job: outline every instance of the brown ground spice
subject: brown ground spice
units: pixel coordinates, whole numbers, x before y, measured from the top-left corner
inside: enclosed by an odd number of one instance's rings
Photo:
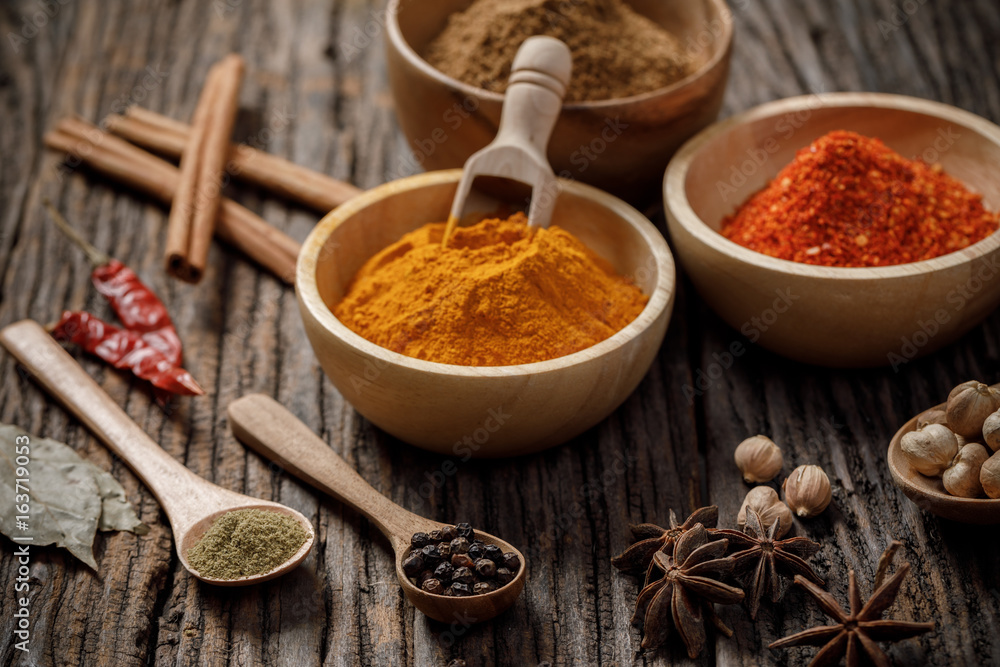
[[[246,576],[265,574],[290,559],[307,540],[309,535],[295,518],[282,513],[257,509],[232,510],[218,518],[195,545],[188,550],[187,559],[192,568],[203,576],[219,579],[235,579]]]
[[[445,29],[430,45],[425,57],[429,63],[446,74],[469,84],[500,93],[505,91],[514,55],[524,40],[535,35],[552,36],[565,42],[573,54],[573,74],[565,100],[569,102],[602,100],[631,96],[668,86],[693,72],[694,66],[676,38],[659,25],[632,10],[623,0],[477,0],[466,10],[451,16]]]

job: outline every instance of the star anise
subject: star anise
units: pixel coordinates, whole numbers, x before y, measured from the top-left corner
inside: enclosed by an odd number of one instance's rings
[[[903,564],[891,578],[883,582],[884,577],[893,556],[900,543],[894,541],[880,559],[875,585],[876,590],[866,604],[862,605],[854,570],[849,571],[850,613],[844,611],[834,597],[800,575],[796,575],[795,583],[805,588],[827,615],[838,622],[834,625],[817,627],[797,633],[774,642],[770,645],[771,649],[806,645],[823,647],[813,658],[809,667],[836,665],[845,655],[847,667],[858,667],[864,658],[878,667],[890,667],[890,659],[875,642],[882,641],[894,642],[914,637],[934,629],[934,622],[922,623],[880,619],[895,600],[902,583],[909,570],[909,564]]]
[[[642,622],[644,635],[641,646],[645,649],[655,648],[663,644],[669,636],[671,625],[676,628],[684,642],[691,658],[697,657],[703,649],[706,641],[705,619],[709,620],[728,637],[733,633],[716,614],[713,603],[738,604],[744,597],[743,591],[718,581],[734,568],[734,559],[723,557],[729,545],[726,539],[711,542],[704,526],[697,523],[676,539],[671,554],[664,550],[654,552],[647,576],[646,584],[638,596],[633,623]]]
[[[825,583],[811,568],[805,559],[815,554],[820,548],[819,544],[803,537],[776,540],[775,536],[780,522],[776,521],[766,531],[755,509],[747,507],[746,524],[743,532],[727,529],[718,529],[709,531],[712,536],[728,539],[735,562],[734,574],[744,586],[746,597],[745,601],[752,619],[756,619],[762,597],[766,591],[772,602],[779,602],[785,590],[782,579],[798,574],[821,586]]]
[[[612,558],[611,562],[618,570],[639,574],[649,567],[655,553],[662,550],[668,555],[672,554],[675,541],[696,524],[701,524],[705,527],[714,528],[718,520],[718,506],[711,506],[697,509],[682,524],[678,524],[676,514],[670,509],[669,516],[669,529],[648,523],[629,526],[637,541],[618,556]]]

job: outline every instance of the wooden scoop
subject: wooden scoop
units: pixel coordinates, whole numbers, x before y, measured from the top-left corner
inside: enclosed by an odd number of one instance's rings
[[[480,177],[503,178],[525,184],[532,189],[531,203],[528,212],[529,227],[548,227],[559,189],[558,183],[546,155],[547,144],[560,111],[572,70],[572,58],[569,48],[560,40],[542,35],[526,39],[515,56],[503,106],[499,130],[493,142],[470,157],[464,165],[464,172],[456,192],[443,241],[446,242],[457,223],[470,214],[494,212],[499,206],[498,199],[484,192],[473,182]]]
[[[208,583],[223,586],[240,586],[254,584],[272,579],[293,569],[306,557],[314,543],[314,532],[308,519],[295,510],[274,502],[253,498],[221,488],[201,478],[178,462],[150,439],[57,342],[36,321],[24,320],[0,329],[0,341],[52,396],[58,399],[112,451],[123,460],[152,491],[168,516],[173,532],[175,545],[182,565],[194,576]],[[233,579],[215,579],[201,575],[189,565],[186,554],[217,518],[231,510],[257,509],[282,513],[295,518],[308,534],[307,540],[291,558],[268,573]]]
[[[465,597],[451,597],[429,593],[414,585],[404,573],[402,563],[410,548],[410,538],[415,533],[437,530],[447,525],[418,516],[393,503],[374,489],[321,439],[279,403],[264,394],[252,394],[233,401],[227,408],[231,429],[240,440],[263,456],[277,462],[291,473],[353,508],[365,516],[388,538],[395,553],[396,573],[405,595],[415,607],[431,618],[448,623],[458,621],[466,624],[486,621],[507,609],[517,598],[524,586],[527,565],[523,555],[509,543],[477,530],[476,537],[486,543],[498,546],[505,552],[516,552],[521,562],[521,568],[511,582],[490,593]]]

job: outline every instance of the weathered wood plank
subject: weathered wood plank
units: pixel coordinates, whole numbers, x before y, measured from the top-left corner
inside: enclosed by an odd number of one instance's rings
[[[898,370],[840,372],[800,366],[754,348],[716,370],[732,342],[745,340],[709,313],[683,279],[667,341],[649,376],[613,417],[567,446],[537,456],[487,463],[459,462],[453,476],[441,473],[445,459],[409,447],[373,429],[323,377],[304,338],[293,293],[222,246],[213,247],[208,275],[198,289],[167,280],[160,266],[166,212],[87,177],[58,170],[59,159],[41,150],[41,133],[59,117],[73,112],[95,121],[133,101],[178,118],[189,118],[207,67],[227,51],[240,51],[249,62],[237,137],[366,188],[417,169],[395,125],[386,83],[380,0],[215,0],[211,3],[158,1],[147,3],[66,3],[16,50],[8,37],[0,50],[0,156],[0,326],[27,316],[50,321],[66,307],[109,312],[90,287],[85,259],[50,229],[38,203],[42,194],[54,198],[95,244],[132,265],[168,303],[187,346],[187,364],[212,395],[161,410],[142,385],[83,356],[80,362],[169,453],[222,486],[291,504],[315,520],[319,539],[315,554],[293,575],[249,591],[216,590],[193,582],[174,557],[169,527],[151,495],[132,474],[0,355],[0,419],[68,442],[121,480],[152,534],[100,536],[97,545],[100,577],[54,549],[35,551],[32,564],[33,648],[27,663],[6,641],[0,647],[3,664],[262,664],[427,665],[462,657],[470,664],[807,664],[809,650],[767,651],[769,641],[824,619],[796,590],[753,625],[739,608],[723,610],[736,637],[716,640],[703,658],[690,662],[677,644],[654,656],[636,655],[639,634],[628,622],[639,583],[614,571],[607,560],[630,542],[629,521],[666,521],[670,508],[683,515],[702,503],[717,503],[730,524],[747,489],[730,460],[733,447],[748,434],[767,432],[786,448],[788,466],[819,462],[835,480],[834,508],[798,529],[824,544],[816,566],[842,600],[849,567],[867,583],[889,534],[904,540],[913,570],[893,614],[939,621],[937,634],[891,648],[897,664],[971,665],[1000,661],[1000,538],[995,531],[973,531],[923,515],[894,489],[884,464],[884,447],[899,424],[964,379],[1000,377],[1000,316],[995,314],[957,344]],[[991,0],[918,4],[909,15],[898,2],[734,1],[737,40],[724,114],[788,95],[869,89],[935,98],[1000,121],[1000,12]],[[389,545],[367,522],[243,448],[228,432],[224,405],[249,390],[271,393],[317,431],[374,486],[401,504],[437,520],[468,520],[523,546],[531,564],[529,587],[510,613],[471,628],[430,622],[408,606],[397,589]],[[231,188],[233,196],[300,240],[318,216],[244,188]],[[5,546],[0,562],[0,636],[10,637],[14,562]],[[0,35],[17,34],[40,4],[24,0],[0,7]]]

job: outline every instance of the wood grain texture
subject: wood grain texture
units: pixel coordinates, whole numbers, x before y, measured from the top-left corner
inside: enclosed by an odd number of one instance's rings
[[[56,549],[32,554],[32,649],[28,658],[17,654],[11,641],[15,562],[7,540],[0,555],[0,660],[3,664],[134,665],[442,665],[459,656],[472,665],[601,664],[805,665],[812,650],[767,651],[769,641],[825,619],[794,590],[780,607],[763,609],[755,626],[739,608],[722,610],[737,635],[714,641],[701,659],[689,662],[678,644],[655,656],[636,656],[639,634],[628,625],[638,582],[614,572],[607,560],[629,543],[628,521],[665,521],[669,508],[684,513],[705,500],[719,504],[723,521],[732,521],[746,490],[729,458],[735,445],[750,433],[769,433],[786,451],[787,471],[804,462],[822,464],[835,483],[832,510],[798,529],[825,545],[815,561],[835,597],[845,600],[847,569],[856,568],[866,594],[878,557],[891,535],[906,543],[901,555],[914,566],[892,614],[902,619],[938,621],[937,633],[891,647],[895,664],[972,665],[1000,663],[1000,537],[996,531],[972,530],[922,513],[893,486],[884,455],[891,434],[914,413],[941,401],[952,385],[973,378],[1000,380],[1000,316],[994,314],[955,344],[902,368],[843,373],[796,364],[756,348],[710,313],[684,280],[665,343],[648,377],[616,413],[568,445],[517,460],[455,463],[403,445],[366,424],[324,378],[308,346],[292,292],[229,250],[214,244],[204,280],[197,289],[167,279],[161,267],[166,211],[85,176],[60,171],[57,157],[41,149],[41,133],[71,111],[95,122],[131,101],[188,122],[208,66],[230,51],[248,60],[236,137],[365,189],[419,169],[395,125],[385,74],[379,1],[154,0],[144,3],[80,1],[63,4],[29,39],[15,40],[43,3],[22,0],[0,4],[0,156],[0,326],[27,317],[49,322],[65,308],[84,308],[108,317],[108,307],[89,285],[87,263],[45,220],[40,197],[49,195],[100,249],[127,261],[166,300],[187,348],[186,364],[211,395],[162,411],[142,384],[81,355],[85,368],[169,454],[222,487],[291,505],[315,522],[318,544],[304,566],[287,577],[249,590],[218,590],[193,580],[173,555],[169,527],[149,491],[81,426],[19,373],[9,355],[0,356],[0,420],[67,442],[120,480],[152,533],[101,535],[96,542],[99,577]],[[1000,11],[992,0],[919,3],[910,15],[892,0],[733,0],[736,38],[724,115],[784,96],[831,90],[872,90],[935,98],[1000,122]],[[430,622],[406,603],[397,584],[390,545],[366,520],[305,486],[237,443],[224,420],[227,402],[254,390],[273,395],[320,435],[374,487],[404,507],[435,520],[464,519],[519,546],[532,566],[525,592],[511,611],[489,623],[467,628]],[[300,241],[318,216],[245,188],[227,193]],[[735,341],[747,351],[728,362],[725,353]]]

